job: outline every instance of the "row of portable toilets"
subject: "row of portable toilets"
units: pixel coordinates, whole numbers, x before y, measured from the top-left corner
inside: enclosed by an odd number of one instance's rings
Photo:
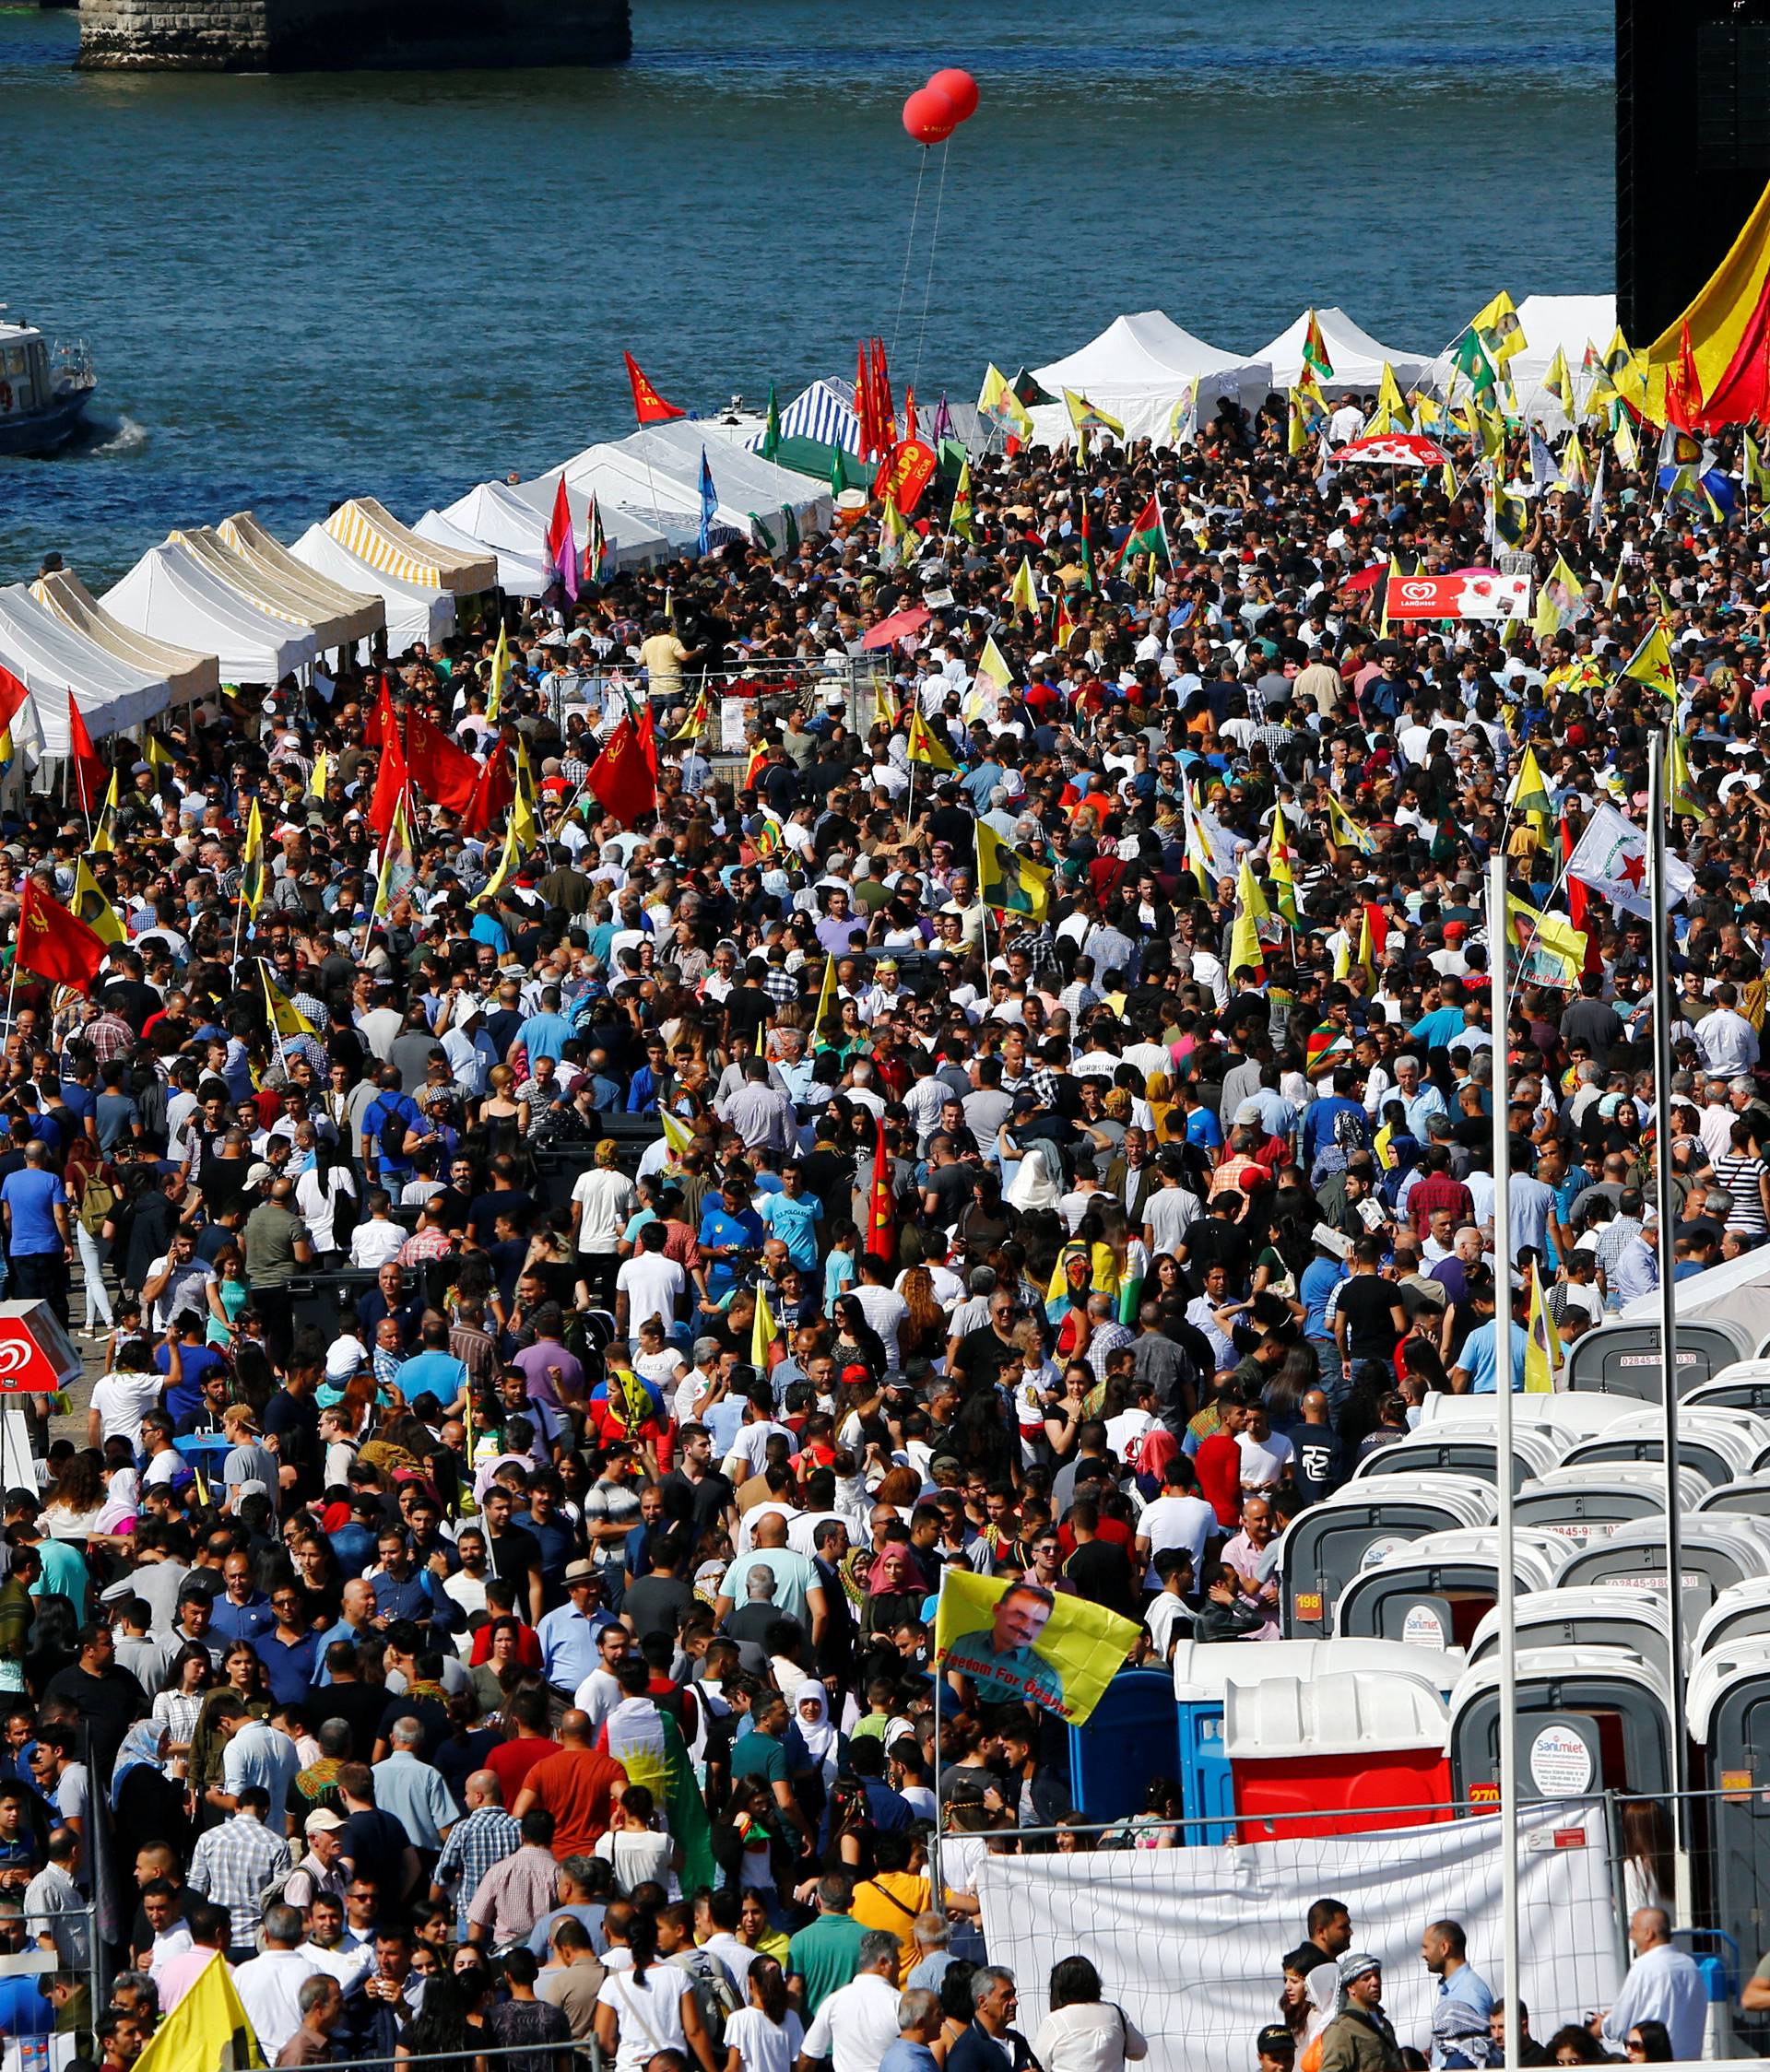
[[[1522,1801],[1663,1796],[1671,1787],[1671,1677],[1684,1676],[1699,1922],[1732,1936],[1747,1970],[1770,1948],[1770,1360],[1729,1325],[1679,1326],[1682,1563],[1674,1598],[1666,1564],[1664,1431],[1658,1327],[1609,1324],[1576,1344],[1568,1393],[1515,1398],[1512,1457],[1517,1634],[1516,1743]],[[1368,1456],[1347,1485],[1295,1519],[1279,1545],[1280,1641],[1176,1646],[1171,1670],[1121,1675],[1089,1725],[1069,1734],[1075,1801],[1103,1819],[1137,1810],[1150,1775],[1177,1775],[1189,1843],[1356,1831],[1476,1816],[1498,1803],[1500,1759],[1496,1414],[1493,1397],[1433,1397],[1410,1436]]]

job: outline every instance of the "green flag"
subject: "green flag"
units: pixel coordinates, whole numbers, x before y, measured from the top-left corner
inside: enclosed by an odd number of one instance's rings
[[[1484,396],[1495,387],[1496,379],[1493,366],[1476,331],[1471,327],[1463,334],[1451,349],[1450,357],[1454,365],[1467,379],[1476,397]]]
[[[784,529],[786,551],[790,553],[796,550],[800,544],[800,536],[795,511],[792,504],[784,507]]]
[[[762,457],[772,462],[775,460],[781,441],[781,424],[774,384],[771,382],[769,389],[765,430],[761,450]]]
[[[845,486],[844,476],[842,449],[838,447],[832,450],[830,476],[830,486],[832,498],[839,499]]]
[[[772,530],[757,513],[752,512],[748,513],[770,556],[773,558],[776,552],[776,544]]]

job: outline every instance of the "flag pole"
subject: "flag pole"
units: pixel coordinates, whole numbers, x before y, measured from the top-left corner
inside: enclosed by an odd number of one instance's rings
[[[1650,930],[1656,1112],[1656,1193],[1658,1220],[1658,1247],[1664,1410],[1667,1596],[1674,1644],[1670,1687],[1670,1807],[1677,1919],[1690,1920],[1693,1900],[1685,1736],[1687,1692],[1676,1642],[1682,1631],[1682,1524],[1679,1482],[1681,1462],[1670,1116],[1670,1072],[1669,937],[1669,898],[1666,881],[1666,764],[1673,711],[1665,740],[1657,740],[1648,772],[1648,873],[1658,911]]]
[[[1497,1607],[1500,1631],[1499,1743],[1504,2028],[1503,2063],[1512,2069],[1521,2066],[1519,1887],[1517,1844],[1516,1644],[1513,1449],[1512,1318],[1509,1105],[1509,1056],[1506,1037],[1506,863],[1502,850],[1489,859],[1488,932],[1493,1032],[1494,1136],[1493,1142],[1496,1359]]]

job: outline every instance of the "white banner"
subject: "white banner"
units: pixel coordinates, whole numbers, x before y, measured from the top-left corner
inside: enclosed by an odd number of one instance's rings
[[[1611,901],[1615,908],[1646,920],[1654,916],[1654,890],[1647,881],[1647,842],[1646,833],[1612,806],[1598,803],[1567,863],[1567,873]],[[1688,865],[1668,851],[1666,861],[1668,899],[1662,903],[1668,910],[1684,898],[1694,885],[1693,874]]]
[[[1259,2028],[1278,2019],[1281,1957],[1303,1940],[1310,1903],[1331,1896],[1351,1909],[1354,1948],[1377,1954],[1386,1966],[1383,2000],[1401,2043],[1429,2050],[1431,2008],[1438,1984],[1420,1962],[1421,1930],[1443,1917],[1464,1925],[1471,1964],[1497,1993],[1504,1991],[1498,1818],[1470,1817],[1424,1828],[1221,1847],[985,1857],[976,1878],[989,1960],[1014,1972],[1021,1999],[1018,2025],[1031,2041],[1046,2012],[1049,1969],[1060,1957],[1085,1954],[1100,1971],[1105,1999],[1119,2003],[1150,2041],[1147,2072],[1247,2072]],[[1520,1907],[1524,1997],[1536,2038],[1612,2002],[1622,1979],[1621,1933],[1600,1807],[1527,1808],[1520,1815]]]

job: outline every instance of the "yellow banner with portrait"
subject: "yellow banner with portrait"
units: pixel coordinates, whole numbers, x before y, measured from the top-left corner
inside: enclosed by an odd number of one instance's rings
[[[949,1567],[942,1574],[936,1620],[935,1667],[970,1677],[985,1702],[1027,1700],[1075,1725],[1086,1721],[1141,1634],[1139,1626],[1080,1596],[1050,1592],[1030,1582],[984,1577]]]

